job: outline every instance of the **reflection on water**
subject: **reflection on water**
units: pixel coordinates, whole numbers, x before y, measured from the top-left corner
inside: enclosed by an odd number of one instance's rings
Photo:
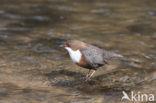
[[[1,55],[0,64],[0,102],[5,103],[49,103],[53,102],[58,103],[66,102],[67,103],[109,103],[107,102],[115,103],[120,102],[123,90],[128,92],[133,91],[140,91],[143,93],[156,93],[156,69],[155,71],[156,63],[156,22],[156,5],[154,0],[138,0],[140,1],[132,0],[131,1],[125,0],[91,0],[93,2],[81,0],[76,1],[74,0],[17,0],[16,1],[10,0],[1,0],[0,3],[0,57]],[[61,46],[62,43],[69,39],[79,39],[95,45],[121,54],[125,56],[125,59],[121,60],[111,60],[112,65],[108,65],[99,69],[90,81],[84,82],[82,78],[84,77],[87,70],[79,68],[70,61],[67,53]]]

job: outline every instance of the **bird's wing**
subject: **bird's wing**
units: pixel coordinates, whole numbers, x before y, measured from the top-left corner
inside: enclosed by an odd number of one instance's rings
[[[90,45],[86,48],[82,49],[81,50],[81,51],[85,57],[85,59],[92,67],[96,68],[100,66],[101,65],[103,65],[107,62],[104,61],[103,54],[103,50],[94,46]]]

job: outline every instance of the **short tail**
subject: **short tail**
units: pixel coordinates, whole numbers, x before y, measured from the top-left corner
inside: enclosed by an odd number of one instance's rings
[[[118,58],[122,58],[125,57],[121,55],[113,52],[104,51],[104,57],[105,59]]]
[[[123,58],[124,56],[119,54],[113,53],[112,57]]]

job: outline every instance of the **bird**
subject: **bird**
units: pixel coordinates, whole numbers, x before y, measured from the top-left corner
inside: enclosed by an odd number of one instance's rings
[[[109,51],[102,49],[98,47],[84,42],[79,40],[67,40],[63,45],[63,46],[68,52],[70,57],[74,63],[81,67],[85,68],[89,70],[85,78],[86,78],[86,80],[90,79],[98,68],[104,66],[105,64],[109,64],[108,61],[110,59],[116,57],[121,57],[119,58],[123,57],[122,55]]]

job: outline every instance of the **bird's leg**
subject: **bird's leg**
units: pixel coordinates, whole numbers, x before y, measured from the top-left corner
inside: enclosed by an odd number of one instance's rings
[[[90,69],[88,73],[86,76],[86,81],[90,79],[95,72],[95,70],[92,71],[92,73]]]
[[[93,70],[91,74],[90,74],[88,78],[90,79],[95,72],[95,70]]]
[[[90,74],[91,70],[89,68],[88,74],[87,72],[86,78],[88,78]]]

